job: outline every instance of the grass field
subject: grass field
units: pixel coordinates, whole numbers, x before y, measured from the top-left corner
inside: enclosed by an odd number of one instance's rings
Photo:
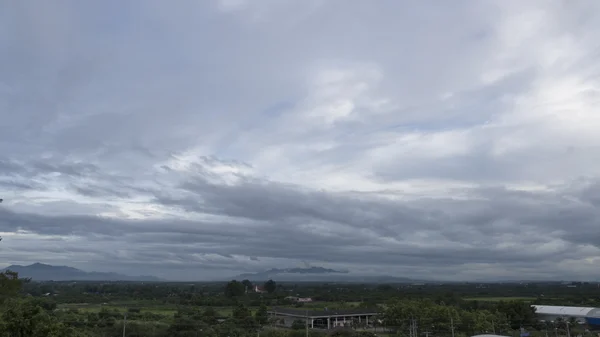
[[[135,305],[113,304],[97,304],[77,303],[75,304],[63,304],[58,306],[59,309],[67,310],[70,309],[76,309],[82,312],[99,312],[103,309],[111,310],[112,311],[127,312],[129,308],[139,308],[141,312],[150,312],[155,314],[168,315],[173,315],[177,310],[176,308],[167,306],[153,306]]]
[[[528,302],[532,301],[536,299],[535,297],[470,297],[468,298],[464,298],[464,300],[472,300],[489,302],[510,301],[524,301]]]
[[[148,312],[165,316],[172,316],[177,312],[177,308],[174,306],[154,304],[134,303],[120,303],[98,304],[76,303],[74,304],[62,304],[58,306],[58,309],[66,310],[73,309],[83,312],[99,312],[103,309],[114,311],[118,311],[123,313],[127,312],[129,308],[135,308],[140,309],[140,313]],[[229,307],[214,307],[217,315],[222,317],[231,316],[233,308]],[[259,308],[249,308],[253,313]]]

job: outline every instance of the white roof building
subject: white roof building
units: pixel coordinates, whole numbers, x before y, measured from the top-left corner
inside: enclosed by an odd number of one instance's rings
[[[536,310],[536,314],[545,316],[568,317],[600,317],[600,308],[588,307],[581,307],[559,306],[536,305],[532,305]]]

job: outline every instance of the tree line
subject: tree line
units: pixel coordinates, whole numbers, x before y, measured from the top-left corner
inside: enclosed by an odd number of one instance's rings
[[[300,320],[289,330],[278,329],[267,315],[268,307],[276,305],[293,305],[284,298],[291,294],[314,298],[332,308],[378,307],[380,314],[374,321],[376,326],[365,326],[363,322],[352,322],[347,330],[329,332],[309,330],[310,337],[322,337],[326,333],[347,337],[381,335],[414,336],[426,333],[432,336],[470,336],[482,333],[492,333],[517,336],[523,328],[533,335],[545,336],[549,330],[551,336],[585,334],[585,330],[573,321],[556,320],[552,325],[538,321],[529,300],[490,301],[485,298],[504,287],[504,293],[529,295],[533,302],[543,300],[546,295],[550,301],[571,300],[578,301],[583,291],[557,284],[525,287],[521,285],[491,285],[483,287],[472,285],[373,285],[276,283],[273,279],[258,285],[266,291],[260,294],[248,291],[256,285],[247,280],[222,283],[168,283],[30,282],[9,271],[0,273],[0,336],[39,337],[45,336],[78,337],[122,336],[124,329],[126,336],[162,337],[173,336],[244,337],[248,336],[277,337],[296,337],[305,336],[306,323]],[[101,303],[128,300],[133,304],[125,312],[108,307],[95,311],[58,308],[71,303]],[[589,290],[587,302],[596,300],[591,286],[581,284],[581,288]],[[153,307],[169,309],[168,314],[160,310],[140,309],[146,303],[152,303]]]

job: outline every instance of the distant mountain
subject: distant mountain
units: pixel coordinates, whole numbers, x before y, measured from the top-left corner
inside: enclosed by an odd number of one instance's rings
[[[86,272],[72,267],[64,266],[55,266],[39,263],[35,263],[27,266],[11,265],[3,270],[10,270],[19,273],[19,277],[30,278],[35,281],[139,281],[154,282],[161,281],[161,279],[151,276],[131,276],[108,272]]]
[[[260,272],[252,273],[247,273],[238,275],[237,278],[243,279],[254,280],[263,280],[283,275],[290,274],[297,276],[307,275],[307,274],[312,276],[322,274],[337,274],[348,273],[331,269],[320,267],[310,267],[308,268],[295,268],[281,269],[275,268]]]
[[[370,276],[350,274],[348,271],[341,271],[320,267],[311,267],[307,268],[299,268],[279,269],[275,268],[260,272],[240,274],[234,277],[236,280],[265,281],[271,279],[283,282],[321,282],[370,283],[420,283],[425,281],[414,280],[407,278],[394,277],[390,276]]]

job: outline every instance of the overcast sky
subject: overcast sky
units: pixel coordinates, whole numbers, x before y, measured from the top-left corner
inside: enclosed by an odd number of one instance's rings
[[[323,266],[357,273],[454,280],[525,278],[599,280],[600,274],[600,1],[557,1],[236,0],[204,1],[38,1],[0,1],[0,198],[1,266],[38,262],[76,267],[86,270],[147,274],[173,279],[206,279],[277,267]]]

